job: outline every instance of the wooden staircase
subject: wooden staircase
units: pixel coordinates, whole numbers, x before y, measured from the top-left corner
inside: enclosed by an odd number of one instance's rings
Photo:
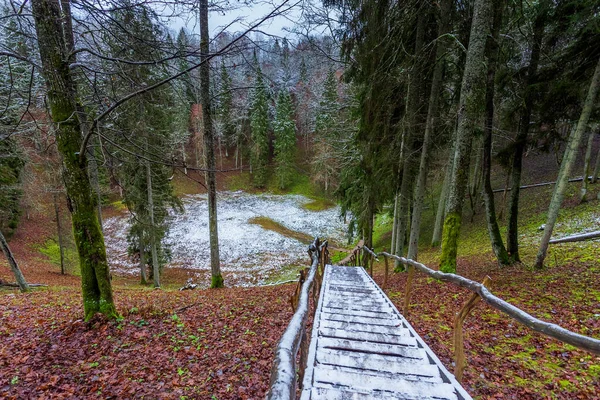
[[[323,285],[315,314],[306,368],[302,384],[301,399],[324,399],[328,400],[365,399],[472,399],[414,330],[389,299],[362,267],[348,267],[327,265],[324,272]]]

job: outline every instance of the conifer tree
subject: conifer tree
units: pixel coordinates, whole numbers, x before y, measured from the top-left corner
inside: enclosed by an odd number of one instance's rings
[[[233,121],[233,106],[232,83],[232,79],[228,73],[223,60],[221,66],[221,71],[220,75],[221,81],[220,96],[219,94],[220,103],[218,111],[218,116],[223,128],[223,136],[226,146],[232,146],[235,142],[235,125]]]
[[[326,77],[323,88],[323,92],[316,117],[315,130],[315,136],[314,157],[312,161],[313,173],[314,180],[323,185],[325,192],[329,190],[332,181],[337,171],[335,157],[335,146],[340,127],[338,117],[339,106],[338,101],[338,83],[333,69],[330,69]]]
[[[294,164],[296,145],[296,140],[295,123],[293,119],[293,114],[291,97],[287,91],[281,91],[278,98],[276,106],[276,114],[274,122],[274,131],[275,139],[274,143],[275,151],[276,173],[279,189],[286,189],[292,181],[294,172]]]
[[[255,54],[254,58],[256,73],[254,88],[251,103],[251,137],[252,141],[251,158],[251,170],[253,178],[253,185],[260,188],[266,186],[267,176],[267,169],[269,154],[269,140],[268,136],[269,120],[267,92],[265,85],[263,76]]]

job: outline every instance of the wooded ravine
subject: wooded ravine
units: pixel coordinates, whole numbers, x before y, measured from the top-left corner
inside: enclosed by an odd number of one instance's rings
[[[260,399],[267,395],[277,345],[294,313],[314,237],[327,240],[331,264],[350,259],[356,245],[417,261],[431,268],[481,282],[488,276],[492,293],[537,318],[597,340],[600,332],[600,0],[545,0],[518,2],[504,0],[306,1],[156,1],[4,0],[0,5],[0,245],[5,256],[0,262],[0,398],[70,398]],[[591,399],[600,398],[600,355],[542,336],[481,301],[464,322],[465,369],[460,383],[474,399]],[[450,372],[454,371],[453,321],[472,293],[415,271],[391,256],[372,263],[373,278]],[[357,264],[369,266],[366,249]],[[406,287],[411,288],[410,303],[404,301]]]

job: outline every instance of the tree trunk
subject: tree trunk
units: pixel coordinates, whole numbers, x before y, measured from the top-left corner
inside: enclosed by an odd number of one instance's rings
[[[446,166],[442,188],[436,213],[431,245],[433,247],[437,247],[441,244],[443,222],[445,217],[445,211],[449,188],[453,167],[454,153],[454,149],[452,148],[449,154]]]
[[[152,174],[150,162],[146,162],[146,171],[147,191],[148,209],[150,228],[150,240],[152,264],[153,279],[154,287],[159,289],[160,285],[160,267],[158,257],[158,253],[155,232],[154,207],[153,200],[152,178]],[[146,141],[146,150],[148,149],[148,145]]]
[[[495,78],[499,48],[498,43],[504,3],[505,2],[496,0],[494,4],[494,11],[493,28],[491,37],[488,48],[489,52],[487,81],[486,92],[486,117],[484,129],[483,144],[483,169],[485,214],[487,226],[492,248],[497,260],[500,265],[506,265],[510,263],[509,257],[503,242],[496,216],[494,193],[491,184],[491,163],[493,134],[494,106]]]
[[[426,123],[421,154],[419,169],[414,196],[412,218],[407,258],[416,260],[418,255],[418,246],[422,211],[423,207],[428,168],[429,156],[432,139],[432,134],[437,122],[439,97],[442,84],[444,61],[444,55],[446,51],[446,47],[442,38],[448,32],[450,15],[451,0],[443,0],[440,5],[438,32],[435,55],[436,64],[433,72]]]
[[[582,185],[580,195],[580,203],[585,203],[588,190],[589,178],[591,163],[592,150],[594,137],[597,132],[600,125],[596,123],[591,127],[588,139],[586,151],[583,171],[582,176]]]
[[[207,170],[205,174],[208,192],[208,199],[211,271],[212,278],[211,283],[211,288],[219,288],[224,286],[223,278],[221,274],[220,267],[218,235],[217,216],[216,189],[216,167],[214,149],[214,138],[210,94],[210,66],[208,61],[209,51],[208,10],[208,0],[200,0],[200,41],[201,61],[205,61],[200,67],[201,93],[201,100],[203,107],[205,162],[205,166]]]
[[[60,262],[61,274],[63,275],[65,274],[64,255],[63,240],[61,223],[58,199],[58,195],[55,191],[53,194],[53,201],[54,207],[57,226],[58,243],[59,247],[60,257]]]
[[[6,257],[9,265],[15,277],[16,282],[19,287],[21,292],[29,292],[30,288],[25,279],[14,257],[2,232],[0,232],[0,246]]]
[[[148,281],[146,266],[145,245],[142,237],[140,236],[139,240],[140,258],[140,282],[142,285],[146,285]]]
[[[523,153],[526,148],[535,92],[530,86],[534,83],[540,59],[541,47],[547,13],[547,0],[539,4],[540,9],[537,14],[534,24],[533,31],[533,41],[531,55],[525,78],[523,83],[524,97],[524,106],[521,113],[515,144],[512,166],[511,183],[511,190],[508,211],[507,238],[507,251],[509,255],[514,262],[520,262],[519,248],[518,243],[518,219],[520,188],[521,182]]]
[[[63,160],[63,175],[72,218],[74,236],[79,255],[82,280],[82,289],[85,317],[87,321],[97,312],[104,314],[110,318],[117,318],[117,313],[114,303],[104,241],[95,210],[95,203],[87,171],[87,161],[85,152],[79,153],[82,141],[81,126],[75,115],[77,108],[76,104],[77,92],[65,53],[67,48],[62,29],[60,6],[57,0],[32,0],[32,5],[36,28],[43,74],[48,88],[48,102],[56,131],[58,148]]]
[[[571,135],[568,145],[565,151],[549,208],[547,220],[539,249],[537,254],[535,267],[539,269],[543,268],[548,246],[552,233],[564,196],[567,186],[568,180],[574,166],[583,135],[587,127],[590,116],[594,108],[594,104],[600,87],[600,60],[599,58],[588,92],[576,129]]]
[[[599,149],[596,160],[591,182],[593,184],[595,184],[598,178],[598,174],[600,173],[600,149]],[[600,198],[600,191],[598,194],[599,200]]]
[[[468,49],[460,96],[457,120],[455,154],[455,159],[448,199],[447,209],[442,236],[442,252],[440,262],[440,270],[452,273],[456,272],[456,262],[459,234],[461,225],[463,204],[467,185],[472,143],[472,135],[480,118],[479,110],[483,95],[481,88],[483,85],[486,73],[485,62],[485,51],[487,36],[490,31],[489,25],[492,9],[491,0],[477,0],[475,3]]]
[[[402,180],[400,189],[398,213],[399,221],[396,234],[395,255],[402,256],[404,252],[404,244],[406,236],[408,222],[407,217],[409,210],[409,202],[413,191],[415,168],[414,155],[417,149],[417,144],[421,140],[417,123],[421,100],[420,96],[421,88],[423,81],[422,70],[423,58],[421,54],[425,39],[425,24],[428,10],[420,10],[417,21],[415,45],[406,106],[406,123],[404,129],[406,151],[404,151],[404,156],[402,172]],[[395,268],[396,270],[404,266],[397,260],[395,260]]]
[[[390,249],[390,253],[392,254],[396,254],[395,251],[396,248],[395,243],[397,231],[398,219],[398,209],[399,197],[399,193],[396,193],[394,203],[393,224],[392,229],[392,233]]]

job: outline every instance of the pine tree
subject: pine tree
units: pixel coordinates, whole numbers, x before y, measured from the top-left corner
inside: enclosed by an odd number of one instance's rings
[[[256,74],[254,88],[251,103],[251,137],[252,141],[251,158],[251,169],[253,177],[253,185],[260,188],[265,187],[267,180],[267,167],[269,159],[269,139],[268,135],[269,121],[268,104],[267,93],[262,73],[255,54],[255,62]]]
[[[324,187],[326,192],[330,189],[331,183],[334,179],[338,169],[337,167],[335,150],[340,128],[339,123],[338,84],[334,70],[330,69],[326,77],[324,84],[322,97],[319,106],[315,126],[315,135],[314,156],[312,161],[313,179]]]
[[[229,75],[223,61],[221,64],[221,72],[220,76],[221,80],[220,97],[219,95],[220,103],[218,110],[218,116],[223,128],[223,136],[226,147],[235,144],[236,138],[235,125],[233,121],[233,106],[232,83],[232,79]]]
[[[278,98],[276,106],[276,116],[274,122],[274,131],[275,139],[274,143],[275,151],[276,173],[279,189],[286,189],[292,181],[294,173],[294,166],[296,146],[296,140],[295,123],[293,119],[293,114],[291,97],[287,91],[281,91]]]
[[[123,200],[132,214],[128,236],[130,254],[137,254],[144,262],[140,263],[142,283],[146,276],[145,265],[149,265],[155,288],[159,287],[162,268],[169,258],[169,252],[163,242],[168,230],[167,219],[169,207],[178,211],[181,204],[174,194],[170,179],[172,170],[163,162],[171,159],[177,148],[174,144],[178,142],[181,132],[176,128],[173,93],[165,86],[150,93],[139,96],[132,100],[112,122],[123,134],[115,140],[118,146],[111,152],[123,162],[117,172],[124,192]],[[154,16],[149,8],[140,7],[120,10],[113,13],[115,23],[130,27],[126,33],[116,28],[109,41],[111,53],[116,57],[126,51],[131,60],[145,60],[149,57],[161,58],[159,42],[163,39],[162,33],[154,21]],[[160,78],[164,72],[155,66],[145,65],[141,66],[133,65],[123,69],[122,73],[113,79],[115,90],[120,91],[132,84],[141,85],[154,78]],[[186,90],[184,99],[190,93]]]

